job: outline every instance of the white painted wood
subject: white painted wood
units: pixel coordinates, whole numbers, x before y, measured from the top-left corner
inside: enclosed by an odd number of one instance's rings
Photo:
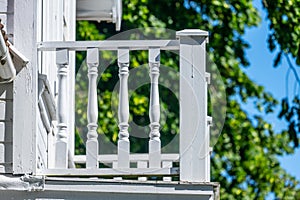
[[[40,8],[37,12],[38,12],[40,16],[38,20],[41,25],[40,34],[40,41],[63,41],[64,38],[63,33],[63,1],[59,0],[38,0]],[[53,95],[57,106],[58,94],[58,85],[57,68],[55,67],[56,63],[56,52],[41,52],[41,56],[39,58],[39,73],[46,75],[49,83],[49,89]],[[57,132],[58,134],[57,125],[56,121],[54,126],[52,121],[52,129],[48,136],[48,167],[51,168],[55,167],[56,163],[56,154],[60,154],[56,150]],[[70,107],[72,102],[68,98],[68,104]],[[72,91],[68,89],[68,93],[64,95],[69,95]],[[71,133],[70,128],[69,132],[68,139],[70,139]],[[64,108],[65,112],[72,113],[66,109],[68,108]],[[67,80],[68,86],[72,83],[68,80]],[[68,122],[67,123],[68,127],[72,127]],[[71,67],[73,63],[69,63]],[[65,156],[64,151],[62,156]]]
[[[39,102],[38,104],[41,117],[41,119],[45,128],[47,131],[48,134],[51,130],[51,118],[50,120],[48,114],[47,116],[47,111],[45,106],[44,101],[42,97],[40,97]]]
[[[206,147],[205,145],[206,149],[208,146],[208,148],[209,149],[204,151],[206,152],[208,151],[209,155],[209,158],[207,160],[207,166],[206,171],[207,175],[207,179],[210,180],[211,175],[210,172],[210,168],[211,162],[210,157],[213,150],[213,148],[209,146],[210,142],[210,129],[213,123],[213,118],[211,116],[207,116],[207,127],[206,125],[207,129],[205,141],[206,140],[209,142],[206,142]],[[207,84],[209,84],[209,81],[207,81]]]
[[[12,143],[13,137],[12,138],[13,132],[12,126],[13,120],[12,122],[13,116],[13,104],[12,97],[13,99],[12,83],[8,83],[10,84],[1,84],[0,87],[0,173],[12,173],[13,147]]]
[[[98,153],[98,139],[97,141],[98,135],[97,131],[98,123],[98,112],[97,89],[97,78],[98,74],[99,56],[99,52],[97,48],[92,48],[94,49],[88,49],[87,52],[88,77],[89,80],[88,99],[87,115],[88,125],[87,124],[88,129],[86,147],[86,154],[87,158],[86,165],[87,168],[98,168],[98,163],[97,159]]]
[[[41,12],[40,22],[42,26],[41,31],[41,38],[40,36],[41,41],[46,41],[50,42],[55,41],[63,41],[64,38],[63,33],[63,12],[64,14],[63,5],[63,1],[59,0],[43,0],[40,2],[42,11],[38,10],[38,12]],[[40,68],[39,73],[46,74],[48,79],[51,87],[51,91],[55,96],[54,86],[55,88],[55,82],[57,82],[57,70],[53,67],[56,63],[55,52],[43,52],[41,60]]]
[[[112,168],[118,168],[118,161],[117,161],[117,158],[113,161],[112,162],[106,162],[106,163],[112,163]],[[101,162],[101,160],[99,159],[99,156],[98,156],[98,159]],[[77,156],[75,156],[75,159]],[[105,162],[103,162],[105,164]],[[85,161],[83,162],[84,163]],[[116,156],[117,157],[117,156]],[[75,161],[76,162],[76,161]]]
[[[12,122],[2,122],[4,121],[0,122],[0,143],[6,144],[7,143],[12,143]]]
[[[14,42],[13,34],[14,32],[14,15],[15,1],[7,0],[7,14],[6,12],[7,21],[5,26],[6,32],[9,37],[9,40],[12,42]]]
[[[207,114],[207,87],[205,67],[206,63],[206,45],[208,33],[200,30],[185,30],[177,32],[177,37],[179,37],[180,43],[180,181],[197,182],[209,182],[209,158],[210,160],[209,151],[209,141],[206,118]]]
[[[129,65],[129,50],[127,49],[119,49],[118,52],[119,77],[120,78],[119,99],[118,114],[119,124],[118,147],[118,167],[121,168],[129,168],[129,163],[130,165],[129,158],[130,149],[129,136],[128,128],[129,112],[128,91],[128,87]]]
[[[113,167],[115,166],[116,168],[117,164],[116,163],[118,159],[118,156],[115,154],[101,154],[103,155],[98,155],[98,161],[105,164],[113,163]],[[148,162],[149,158],[149,154],[130,154],[129,157],[130,162],[135,162],[144,161]],[[161,154],[161,159],[162,161],[179,162],[179,154]],[[74,162],[77,163],[85,163],[86,161],[86,156],[84,155],[75,155],[74,158]]]
[[[57,168],[61,168],[63,169],[68,167],[68,125],[67,127],[68,112],[66,112],[68,109],[67,92],[68,94],[68,81],[67,83],[68,77],[68,67],[69,61],[68,54],[68,50],[64,49],[62,50],[58,50],[56,53],[56,62],[58,69],[58,97],[57,104],[58,122],[57,127],[58,131],[57,135],[56,146],[55,167]]]
[[[169,161],[163,161],[162,164],[162,168],[172,168],[173,166],[173,162]],[[163,177],[163,181],[169,182],[172,181],[172,177]]]
[[[137,163],[137,167],[138,169],[143,168],[148,168],[148,162],[146,161],[138,161]],[[147,177],[138,177],[138,180],[141,181],[147,181]]]
[[[38,0],[39,8],[37,11],[40,16],[36,19],[41,25],[41,35],[38,41],[45,41],[49,42],[56,41],[75,41],[76,23],[76,13],[76,0]],[[57,99],[57,91],[54,90],[58,88],[57,83],[57,70],[53,67],[55,64],[56,56],[55,52],[39,52],[42,54],[39,58],[39,73],[46,74],[49,81],[50,87],[51,92],[55,95],[55,99]],[[68,85],[68,91],[67,95],[68,103],[68,111],[65,112],[74,113],[75,105],[75,92],[74,88],[75,82],[75,52],[69,52],[69,66],[73,66],[69,68]],[[74,114],[70,114],[68,117],[67,122],[69,129],[68,146],[70,154],[74,156],[74,147],[75,141],[74,128]]]
[[[51,93],[50,86],[46,75],[39,74],[38,85],[38,95],[39,99],[38,103],[39,113],[38,118],[38,122],[37,143],[37,165],[38,169],[48,168],[51,161],[48,159],[51,158],[54,162],[55,156],[53,159],[53,153],[52,143],[49,143],[49,135],[53,136],[52,135],[53,128],[52,123],[56,118],[56,108],[55,103],[53,97]]]
[[[38,124],[37,141],[37,168],[39,169],[43,169],[47,168],[47,140],[47,131],[45,126],[42,120],[42,117],[40,116],[38,116]]]
[[[86,169],[77,169],[73,168],[73,169],[69,168],[71,169],[48,169],[42,170],[37,174],[39,175],[56,176],[114,176],[118,177],[123,175],[130,176],[143,176],[174,175],[178,175],[179,171],[178,168],[139,168],[141,169],[133,168],[116,168],[118,169],[110,168]]]
[[[43,158],[44,162],[43,166],[52,168],[54,167],[55,155],[55,145],[54,147],[55,142],[54,131],[56,126],[53,125],[54,120],[56,120],[56,103],[55,103],[53,95],[51,91],[51,87],[49,83],[46,75],[39,74],[39,78],[38,93],[39,101],[38,103],[40,115],[43,123],[43,127],[41,127],[39,122],[39,131],[37,134],[37,141],[41,140],[41,139],[44,140],[45,148],[40,148],[38,147],[42,144],[41,142],[37,142],[37,145],[39,150],[37,153],[38,158],[37,162],[39,162],[39,157]],[[44,133],[44,129],[46,129],[46,133]]]
[[[13,106],[13,102],[11,100],[3,99],[4,100],[0,100],[0,121],[3,122],[12,122],[13,115],[12,110]]]
[[[97,48],[100,50],[117,50],[121,48],[127,48],[130,50],[147,50],[150,48],[159,48],[162,50],[179,50],[179,41],[177,40],[134,40],[134,42],[131,40],[107,40],[103,41],[72,41],[58,42],[60,41],[54,42],[39,42],[38,45],[38,50],[41,51],[56,51],[56,49],[67,49],[71,51],[83,51],[88,49],[89,48]]]
[[[49,132],[47,140],[48,144],[48,154],[47,152],[48,160],[48,168],[50,168],[50,169],[55,167],[55,160],[56,150],[55,146],[57,131],[56,126],[57,128],[57,122],[55,121],[53,121],[51,125],[52,128],[50,134]]]
[[[13,112],[14,113],[13,120],[13,142],[14,146],[13,151],[13,173],[15,174],[34,173],[36,169],[36,146],[37,120],[38,99],[37,95],[38,75],[38,70],[36,61],[37,50],[36,46],[37,38],[37,15],[36,8],[37,10],[36,0],[29,0],[25,1],[21,0],[8,1],[13,3],[13,38],[14,46],[30,61],[25,68],[19,72],[14,81],[13,88],[14,93],[13,100],[14,105]],[[25,113],[26,117],[23,117]]]
[[[7,12],[8,2],[7,1],[9,0],[0,0],[0,13],[4,13]]]
[[[74,0],[64,0],[63,11],[63,40],[68,41],[75,41],[76,39],[76,1]],[[69,83],[68,88],[69,92],[68,95],[69,107],[69,112],[71,113],[75,113],[75,78],[76,74],[75,73],[76,69],[75,64],[76,66],[76,57],[75,52],[69,52],[69,66],[73,66],[69,68],[69,74],[70,74],[68,82]],[[75,154],[75,114],[70,114],[69,117],[68,122],[68,126],[72,128],[69,129],[69,138],[68,142],[69,152],[73,157]]]
[[[150,74],[149,72],[151,82],[150,97],[149,116],[150,120],[149,149],[149,167],[154,168],[160,168],[161,166],[161,150],[160,131],[159,133],[160,125],[159,121],[160,119],[160,106],[158,82],[159,77],[160,57],[160,49],[156,48],[150,48],[149,51],[149,60]]]
[[[7,20],[7,14],[5,11],[4,13],[0,13],[1,24],[5,25],[4,26],[4,30],[6,30]]]
[[[93,200],[124,200],[141,200],[139,199],[148,200],[213,200],[211,199],[219,200],[218,196],[219,184],[215,183],[202,183],[196,184],[177,182],[173,182],[151,181],[143,182],[131,180],[125,180],[119,181],[104,179],[98,179],[67,177],[46,177],[44,185],[37,181],[28,185],[28,182],[20,181],[19,177],[14,178],[0,177],[4,185],[20,190],[18,192],[11,190],[1,190],[1,197],[5,199],[23,200],[25,196],[27,199],[60,200],[65,199],[80,200],[84,199]],[[43,185],[43,191],[32,192],[28,192],[28,189],[34,189],[34,184],[38,185],[40,183],[39,190]]]

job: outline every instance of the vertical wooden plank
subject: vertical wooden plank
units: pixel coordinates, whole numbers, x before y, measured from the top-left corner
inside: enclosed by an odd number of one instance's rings
[[[75,41],[76,25],[76,1],[72,0],[37,0],[39,7],[37,11],[39,15],[37,20],[41,27],[41,35],[38,41]],[[75,140],[74,127],[75,121],[74,117],[75,103],[75,67],[69,67],[68,86],[68,91],[67,95],[68,103],[68,111],[70,114],[68,117],[67,123],[69,128],[68,146],[70,155],[74,156],[75,148],[74,150]],[[55,52],[40,52],[40,56],[39,73],[47,75],[52,93],[53,93],[57,99],[57,72],[55,68],[52,67],[55,65]],[[75,52],[69,52],[69,66],[75,66]],[[54,146],[54,144],[48,146]],[[49,160],[49,162],[53,162]]]
[[[26,67],[21,70],[14,81],[13,88],[14,93],[13,101],[14,105],[13,110],[14,115],[13,120],[13,170],[14,174],[35,173],[36,167],[36,143],[37,121],[37,103],[38,99],[37,95],[38,77],[38,70],[36,60],[37,50],[36,46],[37,38],[37,13],[36,0],[29,0],[25,1],[21,0],[14,0],[14,25],[13,29],[14,41],[14,47],[24,54],[24,56],[30,60]],[[23,117],[25,113],[27,117]]]
[[[70,67],[69,72],[70,76],[68,81],[69,83],[69,98],[68,96],[69,102],[69,107],[71,115],[69,115],[68,126],[70,127],[69,130],[69,144],[68,142],[69,150],[70,153],[73,157],[75,154],[75,113],[75,100],[75,73],[76,69],[75,64],[76,64],[75,59],[76,55],[75,57],[76,51],[71,51],[73,52],[69,52],[69,65],[75,67]],[[62,21],[63,23],[63,34],[63,39],[67,41],[75,41],[76,39],[76,1],[74,0],[64,0]]]
[[[118,151],[118,167],[121,168],[129,168],[130,161],[129,160],[129,153],[130,149],[129,136],[128,128],[129,112],[128,91],[128,87],[129,65],[129,50],[127,49],[120,49],[119,48],[118,53],[119,76],[120,80],[119,97],[118,116],[119,120]]]
[[[57,126],[58,130],[56,142],[56,146],[55,167],[57,168],[61,168],[66,169],[68,166],[68,128],[67,124],[68,114],[68,101],[67,97],[68,89],[68,67],[69,61],[68,54],[68,50],[64,49],[62,50],[57,50],[56,55],[56,62],[58,69],[58,95],[57,104],[58,122]]]
[[[160,118],[160,111],[159,94],[158,81],[159,77],[160,57],[160,49],[156,48],[153,48],[149,49],[149,55],[150,77],[151,81],[150,98],[149,114],[150,120],[150,131],[149,138],[150,136],[149,145],[149,167],[152,168],[161,168],[161,150],[160,131],[159,133],[160,126],[159,122]]]
[[[199,182],[209,182],[209,158],[209,137],[207,137],[207,123],[206,119],[207,111],[207,85],[205,77],[206,53],[206,45],[208,33],[206,31],[196,30],[185,30],[177,32],[180,42],[180,181]]]
[[[87,54],[88,76],[89,81],[88,98],[88,106],[87,110],[88,126],[87,124],[88,130],[87,136],[86,151],[86,168],[98,168],[98,139],[97,141],[98,135],[97,130],[98,124],[97,126],[98,120],[98,112],[97,89],[97,82],[99,59],[99,51],[97,48],[87,49]]]
[[[8,5],[7,6],[7,25],[4,27],[6,27],[6,31],[8,35],[12,36],[14,32],[14,13],[15,1],[11,1],[7,0]],[[9,39],[13,40],[13,36],[12,38]]]

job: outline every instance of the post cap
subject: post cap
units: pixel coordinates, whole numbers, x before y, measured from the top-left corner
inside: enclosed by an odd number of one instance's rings
[[[205,31],[198,29],[183,29],[185,30],[178,31],[177,30],[176,35],[177,37],[184,36],[200,36],[207,37],[209,35],[207,31]]]

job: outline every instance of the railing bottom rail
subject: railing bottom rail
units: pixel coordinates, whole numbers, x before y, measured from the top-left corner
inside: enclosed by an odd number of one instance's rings
[[[124,176],[128,177],[133,176],[172,176],[179,175],[179,169],[177,168],[110,168],[88,169],[83,169],[85,168],[76,169],[72,168],[74,169],[48,169],[42,170],[37,173],[37,175],[56,176],[83,176],[88,177],[86,176],[101,177],[114,177],[119,176],[117,177]]]

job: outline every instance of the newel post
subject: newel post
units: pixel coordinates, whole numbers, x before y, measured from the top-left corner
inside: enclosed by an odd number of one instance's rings
[[[196,29],[186,30],[178,31],[176,34],[180,42],[180,181],[197,182],[210,182],[210,164],[209,141],[209,137],[207,117],[207,84],[205,76],[206,70],[206,46],[208,39],[208,32]]]

